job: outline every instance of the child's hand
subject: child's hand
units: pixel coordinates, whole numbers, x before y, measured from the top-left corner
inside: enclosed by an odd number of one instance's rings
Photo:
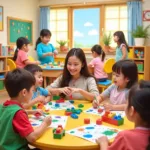
[[[41,95],[37,97],[37,102],[40,102],[44,104],[45,102],[45,96],[41,96]]]
[[[35,109],[37,110],[33,110],[32,114],[35,115],[33,114],[40,113],[38,114],[43,115],[43,110],[39,109]]]
[[[95,98],[92,103],[94,108],[96,108],[101,104],[99,103],[103,100],[102,99],[99,95],[97,98],[96,96],[96,100]]]
[[[52,97],[51,96],[47,96],[45,99],[45,104],[52,100]]]
[[[109,144],[108,138],[105,136],[103,136],[101,137],[97,139],[96,138],[96,143],[100,145],[101,149],[103,148],[107,148],[108,146],[108,142]]]
[[[104,106],[105,110],[108,111],[113,110],[113,105],[108,103],[105,103]]]
[[[62,93],[68,96],[70,96],[72,92],[71,88],[67,87],[63,87],[65,88],[60,88],[60,93]]]
[[[80,93],[80,90],[82,89],[76,88],[71,88],[72,93]]]
[[[51,116],[48,116],[44,118],[43,122],[46,123],[47,127],[48,126],[51,124],[52,120]]]

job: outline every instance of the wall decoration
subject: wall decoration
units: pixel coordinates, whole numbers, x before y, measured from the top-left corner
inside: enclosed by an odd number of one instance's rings
[[[0,6],[0,31],[3,31],[3,6]]]
[[[32,21],[25,20],[11,17],[7,17],[7,32],[8,36],[7,37],[8,41],[8,45],[12,45],[16,44],[16,40],[20,37],[25,37],[29,40],[31,45],[33,44],[33,34]]]
[[[143,12],[143,21],[150,21],[150,10],[146,10],[144,11]]]

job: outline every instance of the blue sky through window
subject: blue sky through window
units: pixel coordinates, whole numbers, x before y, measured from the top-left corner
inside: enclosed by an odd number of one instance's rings
[[[88,8],[86,9],[78,9],[74,10],[73,19],[73,35],[74,47],[89,48],[93,46],[94,44],[98,44],[100,40],[99,37],[100,30],[99,32],[100,24],[99,25],[100,20],[100,9],[98,8]]]

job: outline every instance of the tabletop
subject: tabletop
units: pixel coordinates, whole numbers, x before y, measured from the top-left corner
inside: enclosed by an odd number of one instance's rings
[[[51,150],[58,150],[56,149],[63,150],[86,150],[98,150],[99,148],[100,147],[96,144],[83,139],[66,133],[66,135],[61,139],[53,139],[53,132],[52,134],[53,129],[52,128],[48,128],[44,134],[34,143],[31,144],[39,148],[46,150],[50,149]],[[90,118],[91,122],[95,123],[97,121],[95,120],[101,117],[97,115],[88,114],[83,112],[79,115],[79,117],[78,119],[74,119],[69,116],[67,122],[65,129],[66,131],[78,127],[85,125],[84,123],[84,119],[86,118]],[[120,126],[116,126],[106,123],[102,123],[102,125],[115,128],[122,130],[127,129],[132,129],[134,128],[134,124],[127,120],[126,116],[124,119],[124,124]],[[84,104],[83,111],[88,109],[92,107],[92,103],[91,103],[88,101],[79,100],[75,100],[74,106],[78,108],[78,104]],[[64,116],[65,110],[52,110],[54,111],[50,111],[50,114]]]

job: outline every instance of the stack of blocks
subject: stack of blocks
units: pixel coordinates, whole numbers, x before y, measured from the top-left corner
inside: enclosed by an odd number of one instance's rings
[[[102,117],[102,121],[104,122],[118,126],[125,124],[124,123],[124,118],[122,118],[119,114],[117,117],[115,113],[105,112],[105,113]]]
[[[56,139],[62,139],[63,136],[65,136],[65,131],[62,126],[63,125],[57,125],[59,126],[55,129],[53,129],[53,138]]]
[[[80,114],[82,111],[82,109],[75,109],[73,106],[70,110],[69,107],[67,110],[66,108],[65,114],[66,116],[70,116],[75,119],[78,119],[78,115],[76,114]]]

